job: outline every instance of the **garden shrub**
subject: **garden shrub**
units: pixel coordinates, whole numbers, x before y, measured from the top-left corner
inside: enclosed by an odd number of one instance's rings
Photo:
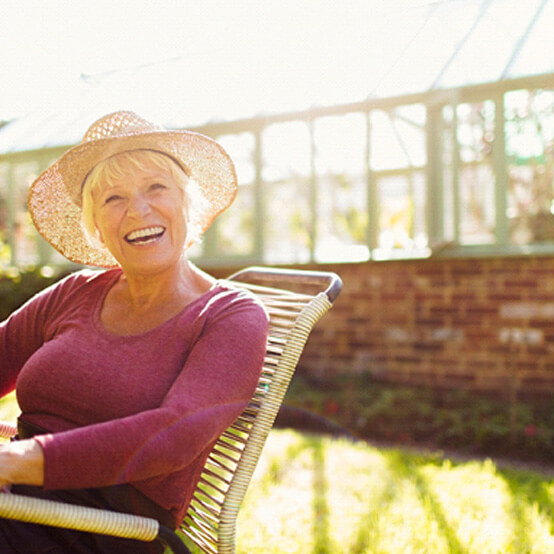
[[[512,457],[517,459],[550,462],[554,459],[554,401],[550,398],[520,399],[512,406],[502,397],[471,391],[438,389],[401,385],[374,380],[370,375],[353,376],[345,375],[322,381],[299,375],[292,381],[285,404],[306,409],[339,425],[360,438],[402,444],[421,445],[442,449],[454,449],[465,453]]]
[[[19,270],[15,268],[10,268],[0,273],[0,320],[3,320],[30,298],[38,292],[61,278],[67,271],[56,270],[48,266],[37,268],[29,268],[25,270]]]

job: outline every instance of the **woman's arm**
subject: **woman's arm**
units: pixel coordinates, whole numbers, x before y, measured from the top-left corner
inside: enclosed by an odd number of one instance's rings
[[[0,398],[14,390],[19,371],[27,361],[43,344],[48,339],[51,332],[50,326],[55,319],[60,309],[90,275],[90,272],[83,271],[68,276],[39,292],[11,314],[9,318],[4,321],[0,322]]]
[[[241,412],[250,399],[258,381],[265,354],[268,320],[264,309],[247,296],[232,293],[212,302],[199,319],[198,327],[202,330],[177,377],[158,406],[127,416],[64,431],[35,437],[42,447],[45,458],[44,488],[53,489],[90,488],[145,480],[179,471],[202,455],[210,445]],[[168,347],[181,341],[181,332],[177,329],[173,335],[166,337]],[[129,367],[136,367],[138,360],[128,360]],[[159,363],[163,363],[164,354],[160,352]]]
[[[57,309],[81,282],[90,277],[91,273],[84,271],[73,274],[42,290],[18,309],[7,319],[0,323],[0,397],[12,391],[21,368],[33,353],[42,346],[45,339],[47,321],[55,316]],[[44,455],[42,447],[33,439],[0,444],[0,487],[12,483],[35,485],[44,485]]]
[[[17,375],[24,363],[43,343],[42,331],[44,323],[44,317],[48,310],[49,291],[54,289],[56,285],[39,293],[17,310],[6,320],[0,323],[0,397],[14,390]],[[41,446],[33,439],[0,444],[0,487],[14,483],[41,486],[44,481],[44,456]]]

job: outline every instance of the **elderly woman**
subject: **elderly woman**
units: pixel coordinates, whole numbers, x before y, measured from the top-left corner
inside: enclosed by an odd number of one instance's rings
[[[0,383],[2,396],[15,388],[22,413],[18,422],[19,440],[0,447],[0,483],[19,493],[145,515],[175,528],[185,513],[206,458],[218,436],[232,423],[248,402],[257,384],[264,357],[268,319],[262,307],[249,294],[232,289],[201,271],[188,260],[186,252],[219,213],[233,201],[237,187],[233,164],[223,149],[211,139],[195,133],[163,131],[130,112],[118,112],[102,118],[89,129],[81,144],[68,151],[33,183],[28,206],[38,231],[69,260],[105,269],[78,271],[37,295],[0,326]],[[154,545],[3,520],[0,524],[0,552],[159,552]]]

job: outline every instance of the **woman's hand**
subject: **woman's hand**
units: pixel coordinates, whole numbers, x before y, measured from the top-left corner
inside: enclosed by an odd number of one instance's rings
[[[32,439],[28,439],[0,445],[0,487],[11,484],[23,484],[41,486],[44,482],[44,457],[42,449],[38,443]]]

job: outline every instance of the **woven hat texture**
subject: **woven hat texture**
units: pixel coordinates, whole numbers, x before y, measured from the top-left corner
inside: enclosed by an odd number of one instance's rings
[[[86,177],[95,165],[109,157],[127,151],[146,149],[158,151],[174,158],[189,176],[197,182],[201,192],[207,200],[200,212],[194,212],[202,232],[206,230],[217,216],[233,202],[237,191],[237,179],[234,164],[223,148],[214,140],[195,132],[166,130],[143,119],[135,113],[127,111],[119,111],[103,117],[92,125],[85,134],[80,144],[67,151],[35,180],[29,191],[28,206],[32,219],[39,233],[56,249],[71,261],[81,264],[108,268],[118,266],[117,262],[106,248],[91,245],[87,239],[81,224],[81,190]]]

